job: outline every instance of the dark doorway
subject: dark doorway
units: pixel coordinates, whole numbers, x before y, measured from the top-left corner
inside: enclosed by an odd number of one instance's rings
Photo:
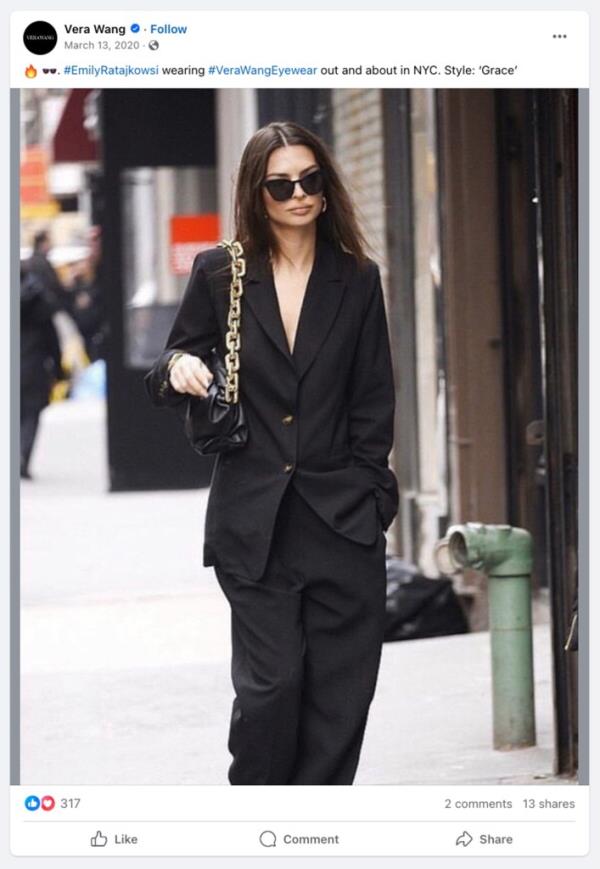
[[[169,228],[172,215],[216,212],[214,92],[210,90],[114,90],[101,92],[103,178],[103,272],[110,330],[110,344],[107,362],[108,390],[108,451],[110,488],[114,491],[208,486],[213,461],[194,454],[185,440],[180,422],[173,411],[152,409],[144,390],[143,377],[163,346],[187,277],[170,268]]]

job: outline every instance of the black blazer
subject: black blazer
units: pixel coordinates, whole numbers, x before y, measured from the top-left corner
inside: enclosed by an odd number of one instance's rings
[[[343,536],[363,544],[372,544],[390,524],[398,509],[398,485],[387,459],[392,447],[395,394],[389,341],[379,269],[372,260],[360,269],[355,258],[330,242],[319,238],[298,324],[293,355],[289,351],[270,265],[258,259],[248,259],[241,306],[240,395],[249,429],[247,445],[216,457],[205,520],[204,565],[216,565],[239,576],[256,580],[264,573],[279,502],[291,481],[322,519]],[[228,252],[216,247],[198,254],[163,352],[145,378],[146,389],[154,406],[175,406],[181,412],[185,398],[169,384],[165,369],[171,354],[179,349],[201,356],[214,347],[224,356],[229,302],[229,275],[226,268],[225,279],[214,279],[214,271],[228,262]]]

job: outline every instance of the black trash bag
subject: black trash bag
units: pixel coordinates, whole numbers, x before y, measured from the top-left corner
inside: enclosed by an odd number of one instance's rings
[[[470,632],[466,616],[449,578],[432,579],[419,574],[416,568],[396,556],[386,556],[387,578],[386,619],[384,642],[435,637]]]

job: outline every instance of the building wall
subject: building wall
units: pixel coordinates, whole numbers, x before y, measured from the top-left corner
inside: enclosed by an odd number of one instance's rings
[[[344,181],[355,204],[361,227],[371,248],[370,254],[380,266],[386,304],[389,305],[388,289],[388,265],[386,255],[386,222],[384,196],[383,124],[381,94],[381,89],[340,89],[332,91],[332,121],[334,154]],[[396,551],[396,530],[394,522],[388,533],[388,546],[391,551]],[[393,454],[389,461],[393,468]]]
[[[381,103],[381,91],[377,89],[340,89],[332,92],[333,130],[335,157],[356,206],[361,225],[369,242],[374,248],[373,253],[382,270],[382,280],[387,272],[387,264],[385,260],[385,217],[383,193],[383,137]]]

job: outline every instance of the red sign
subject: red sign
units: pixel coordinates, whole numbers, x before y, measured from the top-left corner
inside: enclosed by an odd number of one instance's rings
[[[175,215],[170,218],[170,260],[172,273],[176,275],[189,275],[194,258],[201,250],[214,247],[219,240],[219,215],[210,213],[195,215]]]
[[[21,203],[26,204],[34,204],[47,203],[50,198],[48,190],[48,157],[45,148],[41,146],[30,146],[25,149],[20,168],[21,194]]]

